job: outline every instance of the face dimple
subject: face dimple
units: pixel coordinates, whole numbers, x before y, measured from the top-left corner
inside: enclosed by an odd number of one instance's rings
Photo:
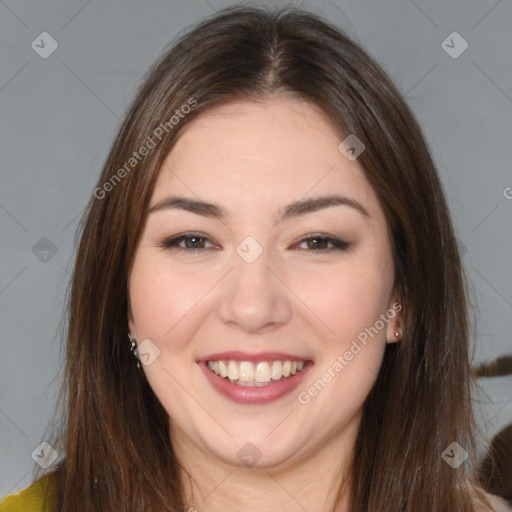
[[[150,213],[136,253],[129,284],[132,313],[130,327],[140,341],[147,339],[158,349],[158,357],[143,367],[151,387],[184,438],[179,440],[227,463],[238,463],[235,446],[250,442],[259,447],[266,463],[273,464],[317,451],[327,440],[348,435],[375,380],[387,340],[392,339],[393,319],[386,315],[392,304],[393,265],[384,214],[356,159],[351,162],[338,148],[340,141],[330,124],[310,104],[284,98],[262,104],[232,103],[204,113],[188,125],[161,168],[150,203],[151,208],[172,196],[190,200]],[[314,362],[297,389],[263,405],[246,405],[234,402],[213,387],[196,362],[204,356],[227,351],[272,352],[310,356]],[[368,216],[345,204],[334,204],[276,221],[280,212],[292,202],[335,195],[357,201],[368,212]],[[347,249],[335,249],[333,244],[305,242],[312,235],[350,242]],[[191,234],[212,240],[196,249],[175,237]],[[212,215],[204,203],[219,205],[226,215]],[[277,427],[284,416],[293,412],[294,422]],[[306,405],[297,398],[300,391],[310,397]],[[309,392],[320,379],[324,384],[321,390]]]

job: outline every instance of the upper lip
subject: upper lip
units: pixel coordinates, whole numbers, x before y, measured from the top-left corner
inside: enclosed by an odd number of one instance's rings
[[[310,361],[310,358],[297,356],[289,354],[274,352],[267,352],[253,353],[253,354],[241,351],[227,351],[225,352],[221,352],[208,355],[197,360],[197,362],[208,361],[233,360],[253,362],[266,361],[273,361],[277,360],[286,361],[295,361],[299,362],[304,361]]]

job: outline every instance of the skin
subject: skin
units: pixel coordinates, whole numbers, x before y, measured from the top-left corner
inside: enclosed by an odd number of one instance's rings
[[[280,95],[260,103],[236,101],[211,109],[188,124],[161,169],[150,202],[150,208],[171,194],[216,203],[230,214],[224,221],[177,209],[164,209],[149,214],[138,245],[129,278],[130,308],[128,314],[129,326],[138,343],[149,338],[161,353],[144,371],[149,383],[170,417],[170,435],[178,457],[198,484],[186,485],[187,505],[201,511],[234,510],[331,511],[337,485],[347,478],[344,465],[349,459],[361,417],[361,408],[379,372],[386,344],[397,341],[393,329],[401,323],[397,313],[307,405],[299,402],[296,394],[309,389],[365,329],[370,327],[400,299],[394,293],[393,261],[385,218],[373,189],[364,176],[357,160],[350,162],[337,148],[342,139],[325,116],[309,103]],[[236,404],[214,390],[196,362],[199,358],[224,350],[275,351],[298,355],[315,362],[299,389],[268,405]],[[335,194],[357,199],[369,213],[370,218],[347,206],[333,206],[276,223],[275,218],[280,209],[294,200]],[[200,248],[186,252],[161,246],[164,239],[191,231],[200,233],[212,241],[199,240]],[[249,235],[263,247],[263,253],[249,265],[234,250]],[[255,444],[262,456],[253,468],[244,467],[236,453],[249,442]],[[319,233],[350,242],[347,250],[332,250],[332,244],[316,246],[304,238]],[[336,511],[348,511],[345,495]]]

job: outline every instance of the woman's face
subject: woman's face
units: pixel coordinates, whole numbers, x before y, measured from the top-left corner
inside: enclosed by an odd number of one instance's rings
[[[364,401],[377,377],[387,341],[394,342],[399,310],[393,291],[394,277],[392,255],[383,212],[356,159],[351,162],[338,148],[341,140],[329,123],[309,103],[282,97],[261,104],[236,102],[209,110],[188,125],[162,167],[150,203],[150,211],[137,249],[129,280],[131,310],[128,314],[130,328],[136,338],[148,383],[171,418],[171,436],[201,451],[204,456],[238,466],[290,464],[327,446],[335,447],[354,439]]]

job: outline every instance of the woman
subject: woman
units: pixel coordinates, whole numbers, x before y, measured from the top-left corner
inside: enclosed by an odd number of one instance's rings
[[[465,280],[442,187],[417,123],[387,76],[368,55],[331,25],[308,13],[290,9],[276,12],[240,7],[226,9],[189,32],[153,67],[125,119],[91,198],[81,231],[69,303],[65,411],[61,440],[51,443],[66,455],[52,474],[38,483],[47,493],[44,503],[55,510],[106,511],[258,510],[364,512],[500,511],[478,488],[469,468],[474,461]]]

